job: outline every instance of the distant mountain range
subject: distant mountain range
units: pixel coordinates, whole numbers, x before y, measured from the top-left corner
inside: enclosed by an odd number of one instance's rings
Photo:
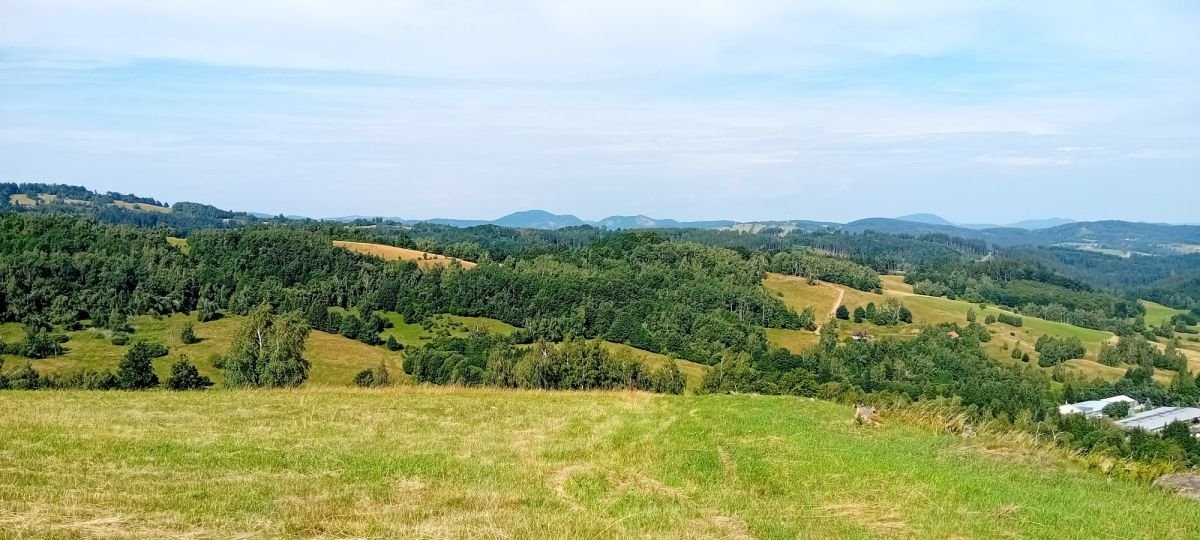
[[[394,217],[350,216],[327,218],[332,221],[347,222],[381,219],[385,221],[413,224],[420,222],[461,227],[468,227],[488,224],[514,228],[525,228],[554,230],[567,227],[588,225],[616,230],[678,228],[697,228],[708,229],[732,227],[738,222],[726,220],[682,222],[671,219],[655,219],[643,215],[633,216],[612,216],[596,221],[588,221],[569,214],[556,214],[543,210],[528,210],[513,213],[494,220],[446,219],[410,220]]]
[[[951,222],[937,215],[928,213],[918,213],[894,218],[901,221],[957,227],[967,229],[978,230],[1004,228],[1011,228],[1031,230],[1046,229],[1077,222],[1075,220],[1063,218],[1056,218],[1025,220],[1004,225],[988,224],[961,224]]]
[[[349,223],[376,220],[407,224],[422,222],[462,227],[490,224],[514,228],[555,229],[588,225],[616,230],[686,228],[727,230],[754,233],[831,232],[900,234],[916,236],[934,234],[984,242],[996,246],[1057,246],[1129,257],[1137,255],[1200,254],[1200,226],[1116,221],[1077,222],[1060,218],[1023,221],[1001,226],[978,224],[957,224],[933,214],[916,214],[892,218],[871,218],[842,223],[798,219],[739,222],[731,220],[685,221],[638,216],[612,216],[596,221],[585,221],[573,215],[556,214],[542,210],[528,210],[507,215],[495,220],[450,219],[410,220],[396,217],[346,216],[330,220]],[[301,216],[285,216],[227,211],[204,204],[180,202],[170,206],[153,199],[118,193],[98,193],[79,186],[33,183],[0,183],[0,211],[88,214],[109,222],[147,226],[167,225],[182,232],[203,227],[235,227],[258,221],[268,221],[283,217],[289,219],[309,219]]]

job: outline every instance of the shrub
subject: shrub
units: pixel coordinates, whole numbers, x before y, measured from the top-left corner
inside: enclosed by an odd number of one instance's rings
[[[848,309],[845,305],[839,305],[837,309],[835,314],[838,319],[845,320],[849,320],[850,317],[850,313]]]
[[[195,334],[193,322],[189,321],[184,324],[184,325],[180,333],[180,338],[183,344],[194,344],[200,342],[199,338]]]
[[[189,360],[186,356],[182,356],[172,365],[170,374],[164,383],[164,387],[169,389],[178,391],[203,389],[212,386],[213,382],[207,377],[200,374],[198,370]]]
[[[389,336],[386,342],[386,348],[392,351],[398,351],[403,350],[404,346],[396,340],[394,336]]]
[[[117,346],[124,346],[129,343],[131,338],[130,335],[122,332],[117,332],[119,333],[114,333],[111,339],[111,344]]]

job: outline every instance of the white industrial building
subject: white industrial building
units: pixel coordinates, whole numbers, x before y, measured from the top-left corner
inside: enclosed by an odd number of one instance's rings
[[[1162,407],[1139,413],[1124,419],[1116,421],[1115,424],[1126,429],[1140,429],[1153,433],[1159,432],[1168,425],[1176,421],[1183,422],[1191,427],[1192,433],[1196,434],[1200,429],[1200,408],[1192,407]]]
[[[1124,402],[1129,403],[1131,412],[1135,412],[1141,409],[1141,405],[1134,399],[1124,395],[1120,395],[1098,400],[1093,400],[1070,404],[1066,404],[1059,406],[1059,415],[1082,414],[1090,418],[1099,417],[1103,416],[1103,409],[1110,404]]]

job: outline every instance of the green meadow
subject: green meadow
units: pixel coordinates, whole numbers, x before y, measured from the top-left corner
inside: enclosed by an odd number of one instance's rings
[[[889,420],[880,429],[853,425],[850,407],[798,398],[754,396],[661,396],[638,393],[571,393],[408,387],[374,390],[315,388],[292,390],[172,392],[4,392],[0,402],[0,538],[790,538],[1133,538],[1184,539],[1200,537],[1200,505],[1146,485],[1084,471],[1055,455],[988,438],[964,439]]]

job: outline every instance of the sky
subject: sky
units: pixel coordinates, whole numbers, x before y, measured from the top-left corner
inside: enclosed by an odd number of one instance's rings
[[[1197,223],[1200,218],[1200,5],[1190,0],[1080,1],[844,0],[570,0],[171,0],[5,0],[0,15],[0,181],[44,181],[149,196],[169,202],[198,201],[230,209],[312,216],[377,215],[410,218],[492,218],[532,207],[589,219],[642,214],[658,218],[759,220],[800,219],[839,221],[931,211],[958,223],[1002,223],[1048,217]]]

